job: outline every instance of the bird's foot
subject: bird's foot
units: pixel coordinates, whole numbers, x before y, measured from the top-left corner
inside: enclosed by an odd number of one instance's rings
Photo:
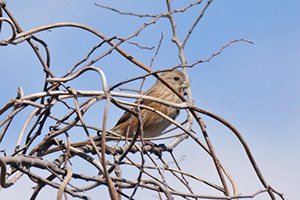
[[[145,153],[149,151],[155,154],[156,155],[160,158],[162,156],[162,152],[165,151],[167,151],[167,148],[165,144],[157,144],[150,141],[144,141],[145,146],[148,146],[146,145],[150,146],[150,149],[146,148],[144,149],[146,150]]]

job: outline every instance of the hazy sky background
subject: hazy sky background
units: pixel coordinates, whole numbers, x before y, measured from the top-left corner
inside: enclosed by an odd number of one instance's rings
[[[299,76],[300,48],[300,2],[295,0],[288,1],[256,0],[215,0],[208,9],[204,17],[191,36],[185,51],[188,62],[192,63],[199,59],[206,59],[231,40],[243,38],[253,41],[255,44],[239,43],[233,44],[210,62],[196,66],[188,71],[192,84],[192,89],[196,105],[216,113],[230,122],[242,133],[249,145],[266,179],[271,186],[285,194],[287,199],[296,200],[299,192],[300,168],[300,139],[299,135],[300,123],[300,81]],[[144,23],[151,20],[150,18],[135,18],[131,16],[122,16],[95,6],[96,2],[114,7],[123,11],[154,14],[166,12],[165,1],[154,0],[150,1],[78,1],[46,1],[29,0],[25,1],[8,1],[7,6],[24,30],[29,30],[40,26],[58,22],[75,22],[88,25],[109,37],[115,36],[126,37],[133,33]],[[22,87],[26,95],[41,91],[44,79],[42,68],[29,45],[25,42],[16,46],[0,47],[0,103],[1,107],[11,99],[15,97],[18,86]],[[240,186],[240,193],[251,194],[262,188],[254,174],[241,146],[231,132],[211,119],[204,117],[211,139],[222,162]],[[65,74],[74,64],[84,58],[91,48],[101,42],[98,38],[82,30],[71,28],[60,28],[35,35],[47,42],[51,51],[51,67],[57,77]],[[145,46],[157,46],[162,31],[164,38],[161,49],[152,69],[162,69],[172,67],[180,63],[177,54],[177,48],[170,40],[172,36],[169,21],[162,18],[158,23],[147,28],[136,38],[131,40]],[[115,52],[96,64],[106,73],[109,86],[121,80],[145,73]],[[188,140],[182,143],[175,151],[178,156],[184,155],[185,159],[181,164],[186,171],[199,171],[199,176],[210,179],[213,175],[204,172],[208,166],[204,157],[205,153],[196,151],[192,141]],[[182,39],[205,3],[182,14],[177,14],[175,18],[177,22],[180,39]],[[0,199],[28,199],[33,185],[18,184],[14,187],[1,191]],[[76,89],[101,90],[98,75],[87,73],[78,81],[73,81],[72,86]],[[125,44],[121,46],[135,58],[148,65],[155,51],[141,50],[131,45]],[[14,145],[21,125],[25,122],[16,118],[5,141]],[[102,111],[87,115],[90,124],[100,126],[99,121]],[[113,126],[122,111],[114,109],[110,115],[109,127]],[[9,37],[10,30],[5,23],[2,28],[1,39]],[[174,8],[182,8],[191,1],[174,1]],[[42,199],[56,194],[53,189],[38,196]],[[148,89],[154,82],[154,78],[148,78],[144,90]],[[105,50],[97,50],[92,58],[99,55]],[[254,199],[268,199],[268,196],[262,195]],[[133,88],[138,84],[131,84],[127,86]],[[28,113],[20,115],[26,117]],[[98,114],[99,118],[92,114]]]

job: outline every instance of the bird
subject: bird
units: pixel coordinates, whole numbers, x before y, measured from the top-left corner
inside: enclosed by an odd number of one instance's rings
[[[151,138],[160,136],[166,128],[170,126],[172,123],[166,119],[156,113],[145,108],[140,107],[140,113],[142,120],[143,138]],[[125,137],[126,138],[132,138],[137,131],[138,125],[138,121],[137,117],[127,110],[120,118],[112,129],[108,131],[108,137],[113,132],[114,138],[106,138],[106,141],[119,141],[120,137],[115,137],[116,135]],[[153,86],[144,94],[151,97],[157,98],[174,103],[181,103],[182,99],[179,97],[163,83],[161,81],[157,80]],[[185,75],[180,71],[175,69],[171,71],[166,71],[161,74],[162,79],[163,79],[171,86],[181,94],[184,95],[185,89],[189,87],[189,84]],[[153,101],[145,99],[139,103],[152,108],[166,115],[174,120],[176,119],[180,112],[179,109]],[[73,143],[72,142],[71,146],[78,147],[86,145],[92,142],[89,140]],[[97,135],[92,138],[98,146],[101,142],[101,135]],[[61,149],[61,147],[57,147],[47,151],[47,154]],[[129,109],[135,110],[136,108],[133,107]]]
[[[166,128],[173,124],[168,120],[156,113],[147,109],[140,108],[140,113],[142,121],[143,134],[143,138],[151,138],[160,136]],[[115,126],[111,130],[111,131],[127,138],[132,138],[137,131],[138,125],[138,118],[128,111],[126,111],[120,118],[117,122]],[[163,83],[158,79],[153,86],[144,94],[148,96],[157,98],[174,103],[181,103],[182,99],[179,97]],[[184,95],[185,89],[189,87],[189,84],[186,77],[183,72],[175,69],[171,71],[166,71],[161,74],[162,79],[163,79],[171,86],[181,94]],[[176,119],[180,112],[179,109],[169,106],[153,101],[144,99],[140,102],[141,104],[152,108],[166,115],[174,120]],[[130,109],[136,110],[136,108],[132,108]]]

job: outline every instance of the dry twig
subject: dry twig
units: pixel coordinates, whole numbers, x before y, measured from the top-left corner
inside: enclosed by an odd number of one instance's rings
[[[201,59],[193,63],[187,63],[184,50],[191,35],[203,17],[213,0],[208,0],[181,42],[179,37],[175,19],[173,15],[182,13],[191,8],[201,4],[204,0],[198,0],[179,9],[173,9],[171,1],[166,0],[167,9],[165,13],[155,14],[142,14],[121,11],[113,7],[95,4],[100,7],[124,15],[128,15],[147,19],[151,18],[130,35],[124,38],[116,36],[109,38],[100,32],[86,25],[75,23],[55,23],[24,31],[10,12],[4,2],[0,1],[0,33],[3,22],[8,23],[13,32],[9,38],[0,41],[1,46],[28,42],[40,62],[45,74],[45,80],[42,92],[26,95],[20,89],[17,96],[1,107],[0,112],[1,117],[0,126],[1,130],[0,141],[2,146],[8,137],[9,127],[13,126],[14,118],[28,108],[34,108],[24,123],[13,152],[9,152],[0,158],[0,165],[1,169],[0,180],[1,187],[6,188],[13,186],[20,178],[24,174],[28,176],[37,184],[30,199],[36,199],[41,190],[47,185],[57,189],[57,199],[62,199],[63,194],[68,194],[74,197],[84,199],[91,199],[87,195],[81,193],[91,191],[101,185],[106,187],[111,199],[118,199],[122,197],[133,200],[141,188],[150,192],[155,192],[158,197],[172,199],[176,196],[186,199],[251,199],[263,193],[268,193],[271,199],[275,199],[275,195],[285,200],[283,195],[268,184],[262,173],[241,133],[230,123],[216,114],[196,106],[194,102],[191,89],[187,89],[187,99],[165,81],[158,73],[164,71],[168,71],[178,68],[183,68],[184,75],[188,78],[187,67],[191,68],[201,63],[209,62],[232,44],[238,42],[253,43],[245,39],[232,40],[218,51],[205,60]],[[205,123],[198,113],[216,120],[231,130],[241,143],[256,173],[264,188],[249,195],[240,195],[233,178],[221,163],[207,132]],[[84,58],[77,63],[62,77],[56,77],[50,67],[50,49],[45,41],[33,35],[51,29],[69,27],[82,29],[100,38],[101,42],[93,47]],[[130,40],[137,36],[149,26],[164,18],[168,18],[172,35],[172,40],[178,49],[180,64],[172,68],[157,70],[152,69],[154,61],[158,55],[165,36],[161,35],[157,48],[148,66],[132,56],[121,48],[122,43],[126,42],[141,49],[153,50],[153,47],[146,47]],[[206,180],[191,172],[184,171],[176,157],[176,146],[187,138],[198,146],[198,151],[204,151],[213,161],[222,185]],[[136,66],[147,72],[143,75],[124,80],[108,88],[105,74],[99,67],[91,66],[114,51]],[[129,112],[139,119],[137,131],[133,138],[120,137],[107,128],[108,115],[110,111],[110,104],[114,104],[117,108]],[[164,118],[173,124],[173,128],[165,132],[177,132],[173,135],[154,138],[143,138],[143,122],[140,109],[146,109]],[[177,104],[142,94],[144,82],[147,76],[154,76],[175,93],[184,103]],[[83,91],[70,87],[68,82],[78,78],[87,71],[94,71],[100,75],[99,84],[102,83],[102,90],[96,91]],[[159,111],[151,107],[142,104],[142,100],[149,100],[168,106],[186,111],[187,115],[183,123],[178,122]],[[93,104],[104,100],[102,127],[91,126],[86,121],[85,113],[93,108]],[[91,168],[96,170],[99,174],[91,176],[86,174],[84,169],[78,173],[72,167],[70,163],[75,158],[80,158],[82,162],[87,163]],[[140,79],[144,80],[138,89],[134,89],[139,94],[112,91],[116,88]],[[194,181],[216,191],[217,196],[200,194],[189,182]],[[168,139],[177,137],[168,144],[153,146],[144,143],[145,140],[159,140]],[[52,113],[52,109],[60,105],[69,110],[62,118]],[[74,130],[84,133],[85,139],[79,142],[73,142]],[[200,129],[207,144],[203,143],[193,130],[194,122]],[[33,172],[34,168],[45,170],[51,173],[47,179]],[[85,186],[79,187],[70,183],[74,178],[88,182]],[[130,173],[137,169],[137,174],[134,180],[125,179],[128,166]],[[107,43],[110,47],[102,55],[94,56],[96,49],[103,48]],[[180,187],[174,187],[168,179],[167,173],[180,182]],[[108,145],[106,139],[120,140],[119,145]],[[176,168],[169,167],[166,158],[169,154]],[[44,59],[35,42],[42,46],[46,53]],[[101,141],[94,141],[92,135],[101,135]],[[56,178],[60,180],[61,184],[53,182]],[[135,153],[139,153],[140,158],[136,160]],[[234,189],[232,195],[228,184]],[[157,154],[161,163],[156,162]],[[53,162],[48,158],[57,157]],[[128,106],[137,108],[135,110],[129,109]],[[135,99],[137,103],[132,103],[131,99]],[[83,97],[85,102],[80,103]],[[122,145],[124,140],[128,143]],[[3,18],[3,13],[8,16]],[[126,189],[131,189],[129,194]]]

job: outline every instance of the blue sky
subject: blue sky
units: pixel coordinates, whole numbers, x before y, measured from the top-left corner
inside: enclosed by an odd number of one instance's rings
[[[300,125],[300,81],[299,76],[300,50],[300,2],[295,0],[288,1],[230,0],[215,0],[208,9],[204,17],[191,36],[185,50],[187,60],[190,64],[199,59],[206,59],[231,40],[243,38],[253,41],[253,45],[245,43],[236,43],[232,45],[208,63],[198,65],[188,71],[192,84],[192,90],[196,105],[220,115],[238,128],[247,141],[268,183],[283,193],[290,199],[296,199],[300,164],[300,139],[299,135]],[[25,31],[40,26],[58,22],[75,22],[89,25],[109,37],[115,36],[126,37],[134,32],[145,22],[151,20],[119,15],[95,6],[95,1],[45,1],[30,0],[18,2],[8,1],[7,6]],[[44,78],[41,66],[27,43],[0,48],[0,81],[0,107],[15,96],[17,87],[21,85],[26,95],[41,91]],[[57,76],[63,75],[77,62],[82,59],[91,48],[100,42],[98,38],[81,30],[70,28],[63,28],[36,34],[47,43],[51,51],[51,67]],[[225,128],[211,119],[204,117],[212,141],[221,160],[241,185],[240,192],[245,193],[255,192],[260,187],[255,177],[240,145],[232,134]],[[177,47],[169,40],[172,38],[168,19],[162,19],[154,25],[147,27],[134,41],[145,46],[157,46],[162,31],[164,38],[161,49],[154,63],[153,69],[162,69],[174,66],[180,63],[177,54]],[[107,74],[109,85],[113,84],[124,78],[128,78],[145,73],[116,53],[115,53],[95,64]],[[96,1],[99,3],[112,6],[121,10],[154,14],[166,11],[165,1],[116,1]],[[181,144],[176,150],[179,155],[186,155],[185,160],[182,164],[186,169],[197,170],[200,165],[205,172],[206,163],[200,161],[202,153],[192,151],[188,141]],[[184,37],[188,29],[203,6],[198,6],[184,13],[175,16],[177,23],[180,40]],[[74,89],[100,90],[98,75],[87,73],[78,81],[71,82]],[[126,44],[121,47],[148,66],[155,51],[141,50],[131,45]],[[21,117],[15,120],[15,127],[10,130],[11,137],[17,137],[22,122]],[[101,112],[91,113],[88,120],[92,124],[100,126],[99,121],[91,114],[102,116],[101,105],[98,105]],[[113,110],[108,126],[113,126],[121,111]],[[1,39],[10,36],[8,26],[3,24]],[[174,0],[174,8],[181,8],[188,3]],[[12,188],[0,192],[6,196],[15,195]],[[145,91],[155,80],[150,77],[146,82]],[[97,50],[94,56],[100,55],[105,50]],[[266,199],[265,195],[254,199]],[[25,118],[29,112],[21,115]],[[203,176],[211,176],[210,172],[204,175]],[[127,86],[134,87],[135,83]],[[194,159],[199,155],[199,160]],[[247,169],[246,173],[241,169]]]

